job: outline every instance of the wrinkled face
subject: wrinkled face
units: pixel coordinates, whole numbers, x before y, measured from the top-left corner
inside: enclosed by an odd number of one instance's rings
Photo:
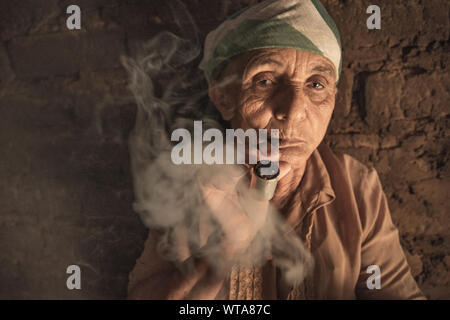
[[[250,128],[261,129],[279,129],[280,137],[280,160],[289,162],[293,167],[306,161],[323,139],[334,108],[336,89],[336,72],[331,62],[320,55],[304,51],[292,49],[262,49],[249,52],[234,58],[228,65],[221,76],[224,80],[234,76],[234,81],[218,88],[216,81],[210,84],[210,96],[225,120],[229,120],[234,129],[241,128],[245,130]]]

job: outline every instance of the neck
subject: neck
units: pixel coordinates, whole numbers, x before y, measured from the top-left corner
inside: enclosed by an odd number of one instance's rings
[[[306,164],[302,165],[302,166],[291,169],[289,173],[281,179],[278,183],[274,196],[271,201],[275,206],[283,212],[285,208],[289,203],[296,191],[300,184],[306,168]]]

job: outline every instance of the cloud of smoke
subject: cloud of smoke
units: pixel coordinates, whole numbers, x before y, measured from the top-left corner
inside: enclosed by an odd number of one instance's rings
[[[122,62],[129,75],[129,87],[135,98],[137,106],[136,123],[129,140],[135,196],[134,209],[141,217],[144,224],[151,230],[158,230],[162,234],[158,247],[162,255],[177,263],[186,259],[191,255],[202,255],[217,272],[227,272],[228,268],[221,256],[224,229],[219,220],[215,218],[219,214],[225,215],[234,214],[229,212],[221,212],[221,207],[214,208],[215,214],[211,213],[213,208],[205,202],[201,186],[205,181],[219,187],[227,185],[229,177],[242,174],[243,167],[236,165],[174,165],[171,160],[171,152],[173,145],[170,139],[171,133],[178,128],[185,128],[193,132],[193,120],[202,120],[203,129],[214,128],[223,129],[219,115],[208,100],[204,79],[196,65],[196,60],[201,53],[199,45],[194,42],[179,37],[169,32],[162,32],[143,45],[135,57],[122,57]],[[296,234],[287,232],[280,215],[274,207],[268,204],[266,216],[248,250],[237,258],[235,262],[255,266],[262,266],[268,256],[272,256],[276,265],[281,268],[288,282],[295,283],[302,281],[306,273],[313,264],[312,258]],[[252,207],[252,192],[244,174],[240,184],[240,200],[249,217],[257,219],[261,213],[258,208]],[[224,188],[225,192],[236,193],[236,188]]]

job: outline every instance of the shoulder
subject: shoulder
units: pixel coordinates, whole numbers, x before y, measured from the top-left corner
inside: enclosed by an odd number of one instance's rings
[[[371,179],[378,178],[378,175],[375,168],[371,165],[367,165],[347,154],[333,151],[329,146],[323,143],[318,148],[318,150],[326,167],[331,180],[333,184],[345,182],[347,183],[355,190],[363,188],[366,182]]]
[[[376,170],[373,166],[363,164],[362,162],[347,154],[332,151],[327,145],[321,145],[319,151],[325,165],[329,174],[332,187],[336,195],[336,202],[346,208],[350,207],[355,208],[355,212],[363,230],[370,230],[381,212],[388,213],[389,209],[379,176]]]

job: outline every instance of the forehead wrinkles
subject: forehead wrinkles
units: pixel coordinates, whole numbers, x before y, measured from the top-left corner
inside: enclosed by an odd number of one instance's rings
[[[335,71],[331,62],[327,59],[317,54],[301,50],[289,49],[266,49],[262,50],[258,50],[250,51],[235,57],[231,60],[226,69],[225,74],[229,76],[235,75],[238,82],[246,81],[249,74],[253,70],[259,66],[268,65],[272,64],[274,68],[283,68],[287,72],[287,76],[291,78],[295,78],[303,76],[306,74],[316,72],[327,74],[333,77],[336,77]]]
[[[282,59],[281,55],[279,51],[270,50],[263,51],[251,54],[246,60],[243,66],[243,77],[245,78],[251,70],[259,66],[266,65],[272,65],[276,67],[281,67],[285,64],[283,63],[285,59]]]
[[[330,63],[327,59],[319,55],[305,51],[296,50],[295,61],[292,67],[292,71],[291,76],[294,78],[300,77],[316,71],[329,74],[331,76],[335,76],[334,69]]]

